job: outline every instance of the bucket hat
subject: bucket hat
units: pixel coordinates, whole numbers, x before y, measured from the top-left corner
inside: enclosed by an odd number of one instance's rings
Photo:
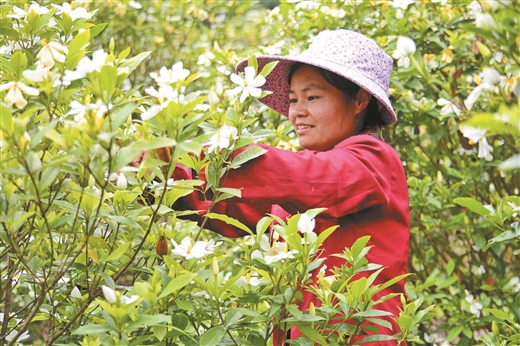
[[[340,30],[326,30],[319,33],[315,38],[309,48],[295,57],[263,55],[257,56],[259,71],[267,64],[273,61],[279,61],[275,68],[266,79],[266,83],[262,86],[263,90],[271,91],[272,93],[258,100],[283,115],[288,116],[289,108],[289,87],[287,79],[292,65],[297,62],[314,66],[327,70],[347,79],[363,88],[377,99],[378,107],[381,118],[388,126],[397,120],[396,115],[391,105],[388,94],[388,89],[393,62],[392,58],[388,55],[371,39],[351,30],[338,29]],[[238,63],[236,69],[237,73],[243,72],[249,60],[245,59]]]

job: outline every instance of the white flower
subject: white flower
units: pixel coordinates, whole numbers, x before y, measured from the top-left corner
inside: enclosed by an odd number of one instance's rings
[[[438,99],[437,104],[442,107],[440,111],[441,115],[446,115],[451,113],[455,113],[456,115],[460,115],[461,111],[461,110],[453,101],[444,99],[445,98],[442,98]]]
[[[168,101],[182,102],[184,100],[184,96],[182,93],[180,94],[170,85],[166,86],[160,86],[158,91],[153,87],[149,87],[145,89],[145,92],[154,97],[158,98],[161,102],[165,99]],[[166,107],[168,102],[166,102],[166,104],[162,107]]]
[[[56,9],[56,13],[57,15],[61,15],[62,13],[66,13],[71,17],[72,21],[77,20],[75,19],[81,18],[88,19],[92,17],[91,13],[87,12],[85,8],[81,8],[72,9],[72,7],[70,3],[64,2],[61,6],[59,5],[53,5]]]
[[[476,18],[479,13],[482,13],[482,7],[479,1],[473,0],[468,6],[468,14],[470,18]]]
[[[190,71],[183,68],[183,62],[176,62],[172,67],[172,69],[168,69],[164,66],[160,69],[159,74],[153,72],[149,75],[157,82],[159,86],[170,87],[172,83],[177,83],[175,82],[181,81],[185,79],[190,75]]]
[[[480,85],[473,90],[472,91],[464,101],[464,104],[468,110],[471,110],[472,107],[476,101],[477,101],[481,94],[484,86]]]
[[[390,4],[391,4],[392,7],[405,10],[409,5],[414,3],[415,0],[392,0]]]
[[[85,77],[89,73],[96,71],[100,71],[101,67],[105,65],[106,58],[107,58],[109,54],[100,49],[94,52],[91,59],[87,57],[83,57],[78,63],[76,70],[72,71],[66,70],[64,75],[63,80],[68,82],[80,79]]]
[[[128,4],[128,6],[129,6],[135,9],[141,9],[142,7],[141,3],[131,0]]]
[[[46,40],[41,40],[41,45],[43,46],[39,53],[38,52],[37,58],[39,58],[39,63],[44,67],[52,68],[56,61],[62,63],[65,61],[65,56],[68,52],[67,48],[56,42],[51,42],[47,43]]]
[[[262,92],[261,86],[265,84],[266,80],[264,76],[258,75],[255,78],[255,68],[252,66],[247,66],[244,71],[244,78],[234,73],[231,74],[230,78],[234,83],[239,85],[239,86],[227,92],[231,95],[236,95],[242,92],[240,98],[240,102],[244,102],[246,98],[250,95],[257,98],[261,96]]]
[[[479,144],[478,153],[478,158],[484,158],[488,161],[492,161],[493,157],[491,153],[493,151],[493,147],[487,142],[485,135],[487,131],[484,129],[480,129],[468,126],[460,126],[460,130],[464,137],[468,138],[471,142]]]
[[[482,84],[487,86],[484,88],[492,90],[493,86],[501,81],[501,76],[499,72],[495,69],[490,67],[485,67],[482,74],[483,76],[483,82]]]
[[[236,139],[238,132],[236,128],[227,125],[223,125],[210,139],[206,144],[209,145],[208,150],[210,153],[219,148],[222,149],[230,147],[232,144],[232,140]]]
[[[210,105],[214,105],[218,103],[219,103],[219,97],[217,95],[214,91],[210,90],[208,94],[208,101]]]
[[[138,295],[134,295],[130,297],[127,297],[119,294],[119,293],[105,285],[101,286],[105,299],[111,304],[116,304],[118,299],[117,299],[119,296],[121,304],[129,305],[135,302],[140,298]]]
[[[401,66],[406,68],[410,66],[410,62],[409,55],[414,54],[416,50],[416,46],[414,42],[411,38],[403,36],[398,36],[397,42],[396,49],[393,54],[393,58],[398,59],[397,65],[401,67]]]
[[[118,188],[125,189],[127,188],[127,180],[125,174],[121,172],[118,177],[117,182],[116,184]]]
[[[513,286],[513,291],[516,293],[520,292],[520,278],[518,276],[513,276],[509,282],[509,285],[512,286]]]
[[[483,274],[486,273],[486,270],[484,266],[482,265],[478,266],[480,267],[475,268],[474,267],[472,271],[474,274],[481,275]]]
[[[147,111],[144,107],[145,106],[139,106],[138,109],[142,112],[141,115],[141,119],[144,120],[148,120],[156,116],[159,112],[161,110],[164,108],[162,105],[158,106],[159,105],[153,105],[155,106],[151,106]]]
[[[246,275],[241,277],[236,281],[236,285],[241,286],[249,285],[253,286],[257,286],[261,284],[261,280],[256,276],[251,276],[248,272]]]
[[[209,242],[201,241],[197,241],[193,246],[190,237],[185,237],[178,245],[173,239],[172,241],[173,247],[172,251],[172,255],[175,255],[183,257],[187,260],[201,258],[209,254],[213,253],[216,246],[213,239]]]
[[[212,52],[208,51],[199,56],[198,59],[197,64],[199,65],[203,65],[206,67],[210,66],[211,65],[211,61],[215,58],[215,56]]]
[[[309,233],[313,232],[316,223],[315,218],[311,218],[306,214],[301,214],[301,215],[298,221],[298,228],[300,232],[305,233]]]
[[[18,343],[29,338],[30,336],[28,332],[28,331],[23,332],[18,338],[18,332],[14,329],[5,336],[5,340],[10,343],[11,342],[14,340],[18,341],[16,342]]]
[[[164,183],[153,180],[154,181],[152,181],[148,183],[148,187],[152,189],[162,188],[164,185]],[[176,185],[176,183],[174,179],[173,178],[169,178],[168,180],[167,178],[166,185],[168,187],[172,187]]]
[[[26,106],[28,102],[24,99],[23,94],[29,95],[31,96],[35,96],[39,95],[39,91],[37,89],[28,86],[20,82],[10,82],[0,85],[0,92],[3,91],[8,90],[8,91],[4,99],[5,104],[10,107],[14,104],[16,107],[20,109]]]
[[[489,28],[493,29],[497,28],[496,22],[495,21],[492,15],[487,13],[478,13],[476,16],[475,21],[475,25],[479,28]]]
[[[36,66],[38,67],[34,70],[24,70],[22,74],[27,79],[33,82],[41,82],[50,77],[50,74],[49,69],[50,68],[39,65]]]
[[[480,313],[483,307],[483,305],[476,300],[472,294],[468,294],[470,293],[466,290],[465,289],[466,294],[466,298],[465,299],[470,305],[470,312],[478,317],[480,317]]]
[[[77,101],[73,100],[70,105],[71,107],[69,114],[74,115],[74,121],[80,124],[84,124],[86,122],[85,115],[85,111],[94,111],[95,116],[98,118],[102,118],[104,114],[108,109],[100,99],[94,104],[83,105]]]
[[[32,3],[27,9],[27,10],[22,9],[16,6],[11,7],[14,13],[14,14],[7,15],[7,17],[12,18],[21,19],[25,19],[28,14],[32,11],[33,11],[40,15],[47,13],[49,11],[46,7],[40,6],[40,5],[36,3]]]
[[[76,286],[74,286],[70,294],[71,297],[77,299],[83,298],[82,297],[81,292],[79,290]]]
[[[255,250],[251,255],[251,259],[257,259],[262,260],[268,265],[272,263],[287,259],[293,258],[293,255],[298,251],[294,250],[289,251],[286,242],[275,242],[274,246],[270,246],[268,238],[266,235],[263,235],[260,241],[260,246],[263,251]]]

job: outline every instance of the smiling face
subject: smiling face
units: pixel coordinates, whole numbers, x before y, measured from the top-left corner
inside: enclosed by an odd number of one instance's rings
[[[332,86],[317,72],[312,67],[304,65],[295,71],[290,81],[289,100],[290,98],[289,118],[298,136],[300,144],[304,149],[323,151],[331,150],[337,144],[343,140],[360,132],[363,125],[364,115],[363,109],[367,107],[370,97],[364,90],[360,89],[357,99],[348,100],[341,91]]]

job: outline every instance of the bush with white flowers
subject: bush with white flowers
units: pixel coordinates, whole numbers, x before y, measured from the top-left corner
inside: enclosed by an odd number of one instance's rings
[[[378,313],[371,304],[345,312],[343,303],[357,281],[343,281],[368,265],[363,255],[368,238],[363,238],[340,255],[352,265],[326,277],[322,261],[314,256],[332,228],[317,236],[314,218],[321,210],[310,210],[274,227],[274,239],[269,243],[266,233],[272,220],[266,216],[253,230],[226,215],[208,210],[206,217],[227,222],[251,234],[239,239],[225,239],[188,220],[195,210],[175,210],[178,200],[195,190],[211,207],[228,198],[240,196],[240,190],[221,188],[221,180],[228,171],[264,154],[260,147],[251,147],[235,157],[234,151],[260,141],[289,150],[298,150],[288,120],[254,101],[267,94],[260,89],[273,65],[258,71],[253,53],[294,55],[304,49],[321,29],[350,28],[372,37],[396,61],[389,90],[399,123],[383,131],[383,137],[398,150],[408,176],[412,231],[407,303],[397,321],[403,331],[392,338],[412,343],[514,345],[520,340],[519,250],[520,180],[520,57],[517,33],[520,5],[513,1],[377,1],[315,2],[303,1],[149,2],[118,1],[8,4],[0,6],[0,327],[0,344],[121,345],[268,345],[276,328],[284,331],[296,324],[304,335],[293,344],[354,344],[355,335],[327,333],[328,321],[339,316],[347,322],[355,313],[360,322]],[[312,290],[323,303],[300,313],[296,305],[303,287]],[[206,171],[207,185],[201,180],[175,180],[171,178],[177,162],[189,167],[197,176]],[[252,56],[244,75],[233,74],[238,59]],[[311,272],[320,268],[319,287],[305,286]],[[364,290],[360,299],[369,300],[378,287]]]

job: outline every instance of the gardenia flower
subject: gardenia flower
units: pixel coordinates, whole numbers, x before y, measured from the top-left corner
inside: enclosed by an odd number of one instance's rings
[[[162,104],[164,99],[167,101],[183,102],[185,96],[181,93],[180,95],[170,84],[166,86],[160,86],[158,90],[153,87],[149,87],[145,89],[145,92],[152,96],[157,98]],[[168,102],[165,102],[163,108],[167,106]]]
[[[487,28],[496,29],[497,27],[496,23],[492,15],[488,13],[478,13],[476,16],[475,21],[475,25],[479,28]]]
[[[26,4],[25,10],[15,6],[12,7],[14,14],[7,15],[8,18],[23,19],[25,19],[30,12],[33,11],[37,13],[38,15],[42,15],[48,12],[49,11],[46,7],[40,6],[40,5],[36,3],[32,3],[28,8]]]
[[[74,21],[79,18],[89,19],[93,16],[92,15],[91,13],[87,12],[85,8],[81,8],[72,9],[72,5],[66,2],[65,2],[60,5],[62,6],[53,4],[53,5],[56,9],[56,13],[57,15],[61,15],[62,13],[66,13],[71,17],[72,21]]]
[[[120,293],[104,285],[101,286],[105,299],[111,304],[116,304],[118,299],[117,299],[119,296],[121,304],[129,305],[137,301],[140,297],[141,296],[135,295],[130,296],[132,297],[127,297],[123,295],[118,294]]]
[[[77,299],[82,298],[81,292],[79,290],[75,285],[71,291],[70,296],[73,298]]]
[[[404,18],[403,10],[407,10],[406,9],[409,5],[414,3],[415,0],[392,0],[390,4],[391,4],[391,6],[397,9],[396,13],[396,17],[397,19],[401,19]]]
[[[33,82],[41,82],[43,81],[50,76],[50,71],[48,67],[40,66],[42,65],[37,65],[37,68],[34,70],[24,70],[22,74],[27,79]]]
[[[259,280],[257,276],[251,276],[248,272],[246,275],[241,277],[236,281],[236,285],[241,287],[246,285],[257,286],[261,284],[261,280]]]
[[[518,276],[513,276],[509,282],[509,285],[513,287],[513,291],[516,293],[520,292],[520,278]]]
[[[478,152],[478,158],[484,158],[488,161],[492,161],[493,157],[491,153],[493,151],[493,147],[488,143],[486,137],[485,138],[486,130],[484,129],[480,129],[468,126],[460,126],[460,130],[464,137],[468,138],[472,142],[479,145]]]
[[[44,67],[52,68],[56,61],[62,63],[65,61],[65,56],[68,52],[67,48],[56,42],[51,42],[47,43],[43,38],[40,43],[43,46],[39,53],[38,52],[37,58],[39,58],[39,63]]]
[[[10,82],[0,85],[0,92],[3,91],[8,90],[8,91],[4,99],[5,104],[10,107],[14,104],[18,109],[20,109],[26,106],[28,102],[24,99],[23,94],[29,95],[31,96],[35,96],[39,95],[39,91],[32,87],[30,87],[20,82]]]
[[[446,115],[451,113],[455,113],[456,115],[460,115],[461,111],[461,110],[453,101],[444,99],[445,98],[442,98],[438,99],[437,104],[442,107],[440,111],[441,115]]]
[[[495,84],[499,83],[502,78],[498,71],[493,68],[485,67],[482,73],[482,83],[475,88],[468,96],[464,103],[467,109],[470,110],[474,104],[480,96],[483,90],[487,90],[492,91],[495,89]]]
[[[125,174],[121,172],[118,177],[117,182],[116,184],[118,188],[125,189],[127,188],[127,180]]]
[[[262,75],[255,76],[255,68],[251,66],[247,66],[244,71],[244,78],[234,73],[231,74],[230,78],[234,83],[239,85],[239,86],[227,92],[233,96],[239,94],[241,91],[240,102],[244,102],[246,98],[250,95],[254,97],[260,97],[262,93],[262,89],[260,87],[265,84],[266,80]]]
[[[406,68],[410,66],[410,60],[409,55],[414,54],[416,50],[416,46],[414,42],[411,38],[403,36],[399,36],[397,40],[397,44],[396,49],[393,54],[393,58],[398,59],[397,65]]]
[[[96,118],[102,118],[104,114],[108,109],[100,99],[94,104],[83,105],[77,101],[73,100],[70,105],[71,107],[69,114],[74,115],[74,121],[80,124],[86,123],[85,114],[86,111],[94,111]]]
[[[185,79],[190,75],[190,71],[183,68],[183,62],[176,62],[172,67],[172,69],[168,69],[164,66],[160,69],[159,74],[153,72],[149,75],[157,82],[159,86],[164,87],[170,87],[172,83],[177,83],[175,82],[181,81]]]
[[[470,312],[478,317],[480,317],[480,313],[483,307],[483,305],[476,300],[472,294],[468,294],[470,293],[466,290],[465,289],[466,294],[466,298],[465,299],[470,305]]]
[[[305,233],[309,233],[313,232],[316,223],[315,218],[311,218],[306,214],[301,214],[301,215],[298,221],[298,228],[300,232]]]
[[[238,133],[237,129],[233,127],[227,125],[223,125],[210,139],[206,144],[209,145],[208,150],[209,153],[213,152],[214,150],[219,148],[222,149],[227,148],[231,146],[231,141],[237,137]]]
[[[293,258],[293,256],[298,251],[294,250],[289,251],[286,242],[275,242],[274,246],[270,246],[268,238],[266,235],[262,235],[260,242],[260,246],[263,251],[255,250],[251,255],[251,259],[256,259],[263,260],[267,265],[286,259]]]
[[[214,240],[209,240],[211,242],[197,241],[193,246],[190,237],[185,237],[179,245],[173,239],[172,241],[173,247],[172,251],[172,255],[175,255],[183,257],[187,260],[194,259],[202,258],[207,255],[212,253],[217,245],[215,244]]]
[[[87,57],[81,58],[76,68],[74,71],[66,70],[63,79],[64,81],[69,82],[83,78],[89,73],[96,71],[100,71],[105,64],[108,54],[101,49],[94,52],[91,59]]]

